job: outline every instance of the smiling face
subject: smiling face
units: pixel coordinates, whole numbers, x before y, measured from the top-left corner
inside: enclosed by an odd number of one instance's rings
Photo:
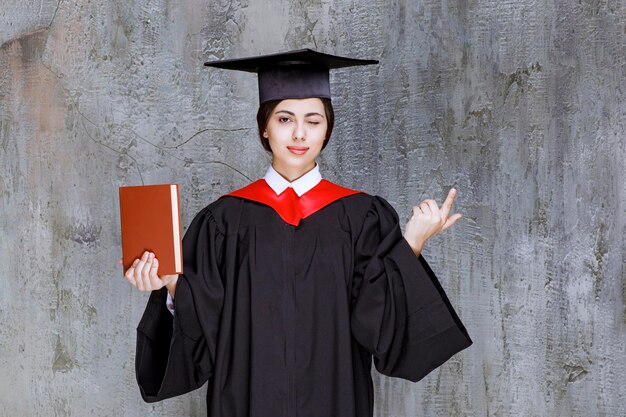
[[[323,103],[319,98],[307,98],[305,99],[290,99],[282,100],[274,109],[268,120],[267,126],[263,132],[263,137],[268,139],[269,145],[272,151],[272,166],[291,182],[315,167],[315,159],[319,154],[326,138],[328,124]]]

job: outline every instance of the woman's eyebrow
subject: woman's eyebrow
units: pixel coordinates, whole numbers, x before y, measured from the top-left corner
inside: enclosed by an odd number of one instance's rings
[[[276,114],[281,113],[286,113],[292,116],[295,116],[295,113],[292,112],[287,110],[279,110],[275,112]],[[318,116],[325,117],[321,114],[316,112],[312,112],[305,114],[305,117],[314,116]]]

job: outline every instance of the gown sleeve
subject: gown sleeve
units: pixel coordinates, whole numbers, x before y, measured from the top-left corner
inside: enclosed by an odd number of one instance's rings
[[[175,300],[175,315],[171,314],[166,305],[167,291],[165,287],[151,293],[147,306],[137,328],[137,339],[135,364],[137,381],[144,401],[154,402],[186,393],[200,387],[211,377],[213,372],[219,323],[223,302],[224,288],[220,272],[221,250],[224,238],[210,212],[205,208],[192,221],[182,240],[183,254],[183,274],[179,275],[176,287]]]
[[[373,354],[375,367],[382,374],[417,382],[458,352],[468,347],[473,343],[435,275],[422,255],[416,256],[401,232],[398,215],[391,205],[383,198],[374,195],[372,204],[367,212],[363,226],[356,240],[354,277],[352,291],[351,332],[359,344]]]

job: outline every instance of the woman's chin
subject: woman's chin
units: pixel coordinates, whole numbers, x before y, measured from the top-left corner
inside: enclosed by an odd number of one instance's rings
[[[283,160],[281,165],[291,170],[300,171],[309,170],[315,166],[315,162],[309,158],[305,158],[295,156],[286,159],[288,160]]]

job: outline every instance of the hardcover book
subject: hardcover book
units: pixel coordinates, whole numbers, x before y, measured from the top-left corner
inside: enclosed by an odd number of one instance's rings
[[[182,244],[182,233],[180,217],[180,207],[179,188],[178,184],[158,184],[156,185],[130,186],[119,187],[121,231],[123,263],[124,271],[131,267],[136,257],[140,259],[146,250],[154,253],[159,262],[158,275],[171,275],[183,273]]]

